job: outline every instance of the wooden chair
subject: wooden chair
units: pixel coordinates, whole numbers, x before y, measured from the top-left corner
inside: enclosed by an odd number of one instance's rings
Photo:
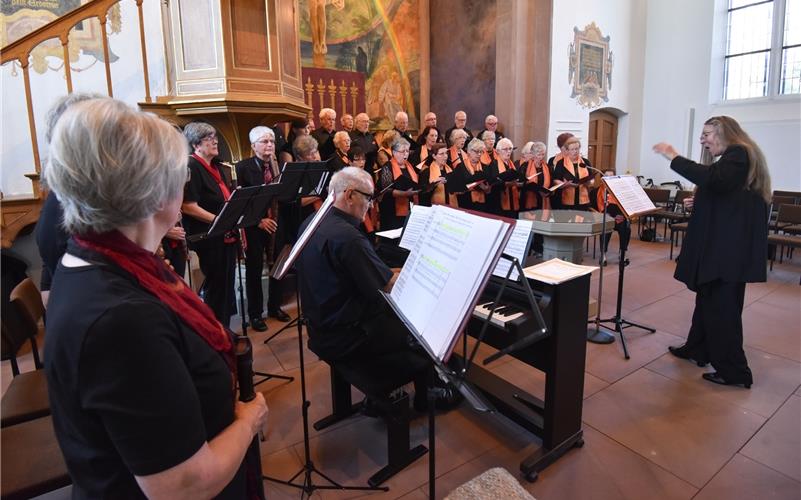
[[[670,204],[671,190],[654,188],[646,188],[644,190],[655,206],[667,209]],[[661,216],[657,212],[653,214],[648,214],[640,217],[638,224],[638,234],[642,235],[642,230],[641,226],[644,225],[648,229],[653,229],[655,239],[657,234],[656,230]]]
[[[801,238],[792,228],[797,227],[801,227],[801,205],[791,204],[783,204],[779,206],[774,233],[768,235],[768,244],[776,246],[776,251],[771,253],[770,269],[772,271],[777,252],[781,263],[783,260],[785,248],[792,249],[801,247]]]
[[[27,499],[50,492],[71,484],[66,465],[54,432],[52,418],[48,416],[32,420],[0,429],[0,436],[2,440],[1,457],[3,469],[0,490],[0,495],[4,500]]]
[[[678,239],[679,235],[686,232],[688,228],[689,222],[680,222],[676,223],[670,224],[670,255],[669,257],[672,261],[673,257],[673,252],[674,246],[678,245]]]
[[[693,191],[689,190],[682,190],[676,192],[668,207],[664,210],[662,210],[649,214],[664,221],[663,239],[667,239],[667,233],[669,226],[675,223],[683,222],[689,220],[690,214],[685,210],[683,202],[684,200],[693,196]]]
[[[0,403],[0,427],[5,427],[51,414],[50,410],[45,373],[38,352],[36,337],[38,331],[37,324],[26,306],[29,301],[34,308],[34,314],[43,312],[43,307],[39,310],[35,308],[38,295],[38,304],[41,305],[41,297],[29,277],[15,287],[11,294],[12,300],[7,306],[0,330],[0,350],[2,350],[2,359],[10,361],[13,377]],[[35,370],[20,374],[17,358],[20,350],[28,341],[31,347]],[[31,285],[36,295],[32,294],[30,290]]]

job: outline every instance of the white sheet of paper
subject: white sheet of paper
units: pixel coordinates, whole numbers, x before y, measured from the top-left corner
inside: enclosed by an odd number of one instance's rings
[[[410,250],[414,247],[422,232],[429,220],[431,215],[431,207],[417,205],[412,206],[408,220],[403,230],[401,240],[399,246],[405,249]]]
[[[526,245],[531,235],[533,221],[529,220],[517,220],[511,236],[504,250],[505,253],[516,258],[523,266],[525,259]],[[493,272],[494,276],[505,278],[509,268],[511,266],[511,262],[501,257]],[[513,270],[510,279],[517,280],[518,276],[517,270]]]
[[[376,232],[376,235],[388,239],[396,239],[400,238],[404,228],[397,228],[395,229],[389,230]]]
[[[635,176],[608,176],[602,178],[611,192],[617,199],[626,214],[630,217],[657,209],[653,203],[640,185]]]
[[[494,257],[498,252],[509,225],[501,220],[483,217],[441,206],[434,206],[421,231],[425,236],[418,239],[407,260],[390,295],[396,306],[415,330],[426,342],[434,354],[443,359],[449,348],[477,294],[483,278],[487,273]]]
[[[288,257],[276,275],[276,279],[282,279],[294,263],[301,251],[308,241],[311,236],[330,210],[334,202],[334,195],[330,194],[326,199],[307,226],[296,242],[293,246]]]
[[[557,284],[565,282],[592,272],[599,268],[596,266],[584,266],[568,262],[560,259],[555,258],[548,261],[532,266],[523,269],[525,277],[546,283],[553,284]]]

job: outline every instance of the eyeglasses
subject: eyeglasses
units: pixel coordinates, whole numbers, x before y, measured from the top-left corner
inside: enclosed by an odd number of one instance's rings
[[[373,203],[375,199],[374,197],[374,193],[366,193],[357,189],[353,188],[351,188],[351,190],[360,194],[365,197],[369,204]]]
[[[215,135],[211,135],[204,137],[201,142],[206,142],[206,141],[214,143],[217,143],[219,140],[217,136]]]
[[[507,147],[503,148],[498,148],[498,151],[511,151],[516,148],[510,147]]]
[[[275,143],[276,142],[272,139],[261,139],[263,140],[256,141],[256,143],[264,145]]]

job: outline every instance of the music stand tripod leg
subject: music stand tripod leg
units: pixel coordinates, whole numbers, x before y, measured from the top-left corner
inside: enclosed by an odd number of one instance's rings
[[[248,324],[246,319],[246,315],[242,269],[242,258],[245,250],[241,238],[239,239],[237,253],[237,260],[236,264],[237,268],[239,303],[242,331],[242,335],[248,336]],[[261,380],[254,381],[254,385],[258,385],[273,378],[290,382],[294,380],[294,377],[269,373],[267,372],[253,371],[254,376],[262,377]]]
[[[337,482],[317,469],[311,460],[308,409],[311,404],[307,397],[303,341],[303,326],[305,322],[303,318],[298,289],[296,295],[298,314],[298,321],[296,322],[299,354],[302,409],[304,455],[304,466],[288,480],[284,480],[264,475],[262,479],[302,490],[301,498],[310,497],[317,490],[390,491],[387,486],[345,486]],[[316,485],[311,476],[315,473],[329,483],[325,485]],[[304,475],[302,483],[294,482],[300,475]]]

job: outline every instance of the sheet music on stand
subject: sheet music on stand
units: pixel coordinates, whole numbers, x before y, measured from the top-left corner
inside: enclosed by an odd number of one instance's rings
[[[275,262],[271,275],[275,278],[280,280],[284,277],[322,221],[330,211],[333,206],[335,196],[332,194],[328,196],[323,204],[306,227],[296,242],[288,253],[284,252],[279,256],[279,260]]]
[[[510,219],[484,217],[444,206],[435,206],[412,250],[390,294],[385,296],[393,308],[431,356],[441,361],[447,361],[457,337],[463,330],[472,314],[476,302],[510,237],[515,221]]]
[[[524,262],[529,251],[532,239],[532,231],[533,221],[529,220],[517,220],[511,236],[504,250],[504,254],[516,258],[520,263]],[[510,267],[513,269],[510,275],[510,281],[517,281],[519,273],[517,269],[512,265],[512,261],[503,257],[499,261],[492,274],[497,277],[501,278],[505,278]]]
[[[658,210],[634,176],[625,175],[623,176],[605,176],[601,178],[602,182],[606,185],[612,195],[616,198],[621,209],[626,217],[628,218],[653,212]]]

